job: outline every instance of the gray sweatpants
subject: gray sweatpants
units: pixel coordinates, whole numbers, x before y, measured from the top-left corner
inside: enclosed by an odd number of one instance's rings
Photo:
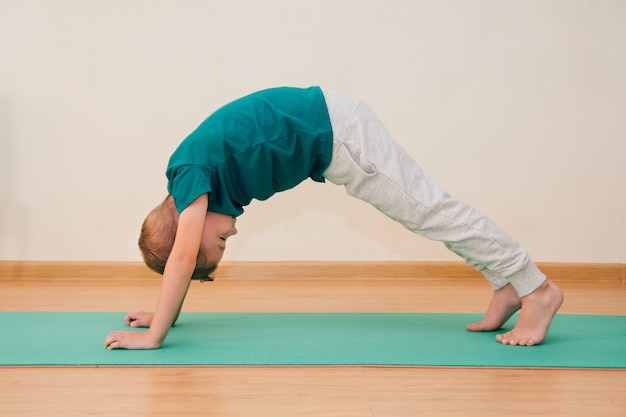
[[[521,297],[529,294],[538,288],[547,278],[530,259],[526,250],[489,219],[472,207],[450,196],[422,171],[420,167],[390,135],[378,118],[366,104],[355,98],[337,92],[324,90],[334,136],[334,145],[331,163],[323,175],[326,179],[338,185],[344,185],[349,194],[367,202],[408,229],[429,239],[440,241],[447,247],[481,272],[490,283],[493,289],[497,290],[511,283]]]

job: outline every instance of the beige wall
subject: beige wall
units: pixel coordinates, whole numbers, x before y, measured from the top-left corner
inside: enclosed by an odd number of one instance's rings
[[[251,91],[278,85],[321,85],[362,97],[378,112],[392,133],[446,190],[479,208],[526,245],[537,261],[626,262],[626,1],[483,1],[305,0],[167,1],[143,0],[71,1],[0,0],[0,259],[37,260],[139,260],[135,243],[139,226],[146,212],[165,195],[165,163],[178,142],[216,107]],[[240,234],[229,242],[228,260],[359,259],[456,260],[439,244],[416,237],[333,185],[308,182],[296,189],[251,205],[239,222]]]

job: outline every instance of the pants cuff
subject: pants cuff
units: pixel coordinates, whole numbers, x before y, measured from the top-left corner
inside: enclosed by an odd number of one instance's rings
[[[510,276],[507,279],[515,289],[521,298],[530,294],[540,287],[545,282],[547,278],[537,267],[532,261],[529,261],[526,267]]]

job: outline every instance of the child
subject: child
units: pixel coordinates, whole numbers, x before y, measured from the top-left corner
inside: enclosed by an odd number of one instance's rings
[[[439,241],[481,272],[491,284],[494,294],[483,321],[466,326],[471,331],[492,331],[498,329],[517,311],[521,309],[517,325],[510,331],[495,337],[502,344],[531,346],[541,342],[563,299],[562,291],[538,270],[523,247],[475,209],[449,196],[424,174],[416,162],[394,141],[373,112],[360,100],[335,92],[312,87],[307,89],[278,88],[261,91],[235,101],[216,111],[182,142],[170,159],[167,171],[169,196],[145,219],[140,238],[140,244],[147,266],[163,275],[161,290],[154,314],[141,311],[128,313],[124,322],[131,327],[150,327],[146,332],[112,331],[105,340],[105,348],[148,349],[159,348],[179,314],[191,279],[207,279],[222,258],[227,238],[237,233],[235,221],[252,199],[265,200],[275,193],[292,188],[307,178],[320,182],[326,180],[344,186],[349,194],[368,202],[415,233]]]

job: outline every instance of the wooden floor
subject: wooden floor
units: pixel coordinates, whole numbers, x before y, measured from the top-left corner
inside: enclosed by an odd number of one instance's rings
[[[162,415],[243,416],[369,416],[384,417],[421,416],[514,416],[525,415],[560,416],[626,416],[626,370],[415,368],[339,367],[320,368],[180,367],[121,368],[0,368],[0,416],[158,416]],[[412,279],[299,279],[295,280],[245,279],[230,276],[212,283],[193,283],[185,307],[185,311],[293,311],[482,312],[490,299],[490,289],[480,280]],[[82,279],[0,278],[0,311],[124,311],[137,308],[152,309],[158,293],[159,279],[125,279],[121,277]],[[622,282],[559,282],[567,295],[561,313],[606,314],[626,315],[626,285]],[[68,340],[51,340],[50,343],[72,343]]]

